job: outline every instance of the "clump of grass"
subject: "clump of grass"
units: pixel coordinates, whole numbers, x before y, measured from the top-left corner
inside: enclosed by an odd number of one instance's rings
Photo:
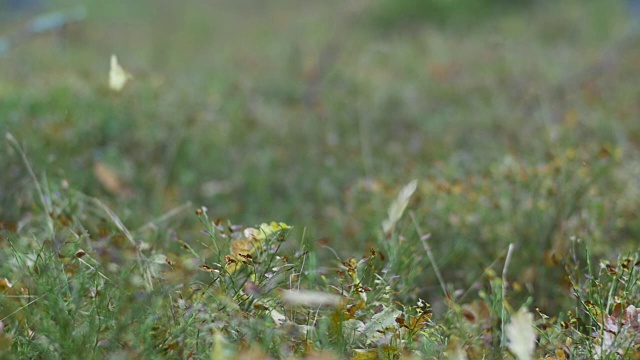
[[[622,258],[613,265],[602,262],[595,269],[588,254],[581,258],[574,251],[564,263],[571,284],[575,308],[548,316],[539,310],[535,320],[526,310],[533,302],[535,291],[523,300],[513,295],[519,285],[511,277],[518,248],[510,245],[466,291],[460,291],[443,275],[428,236],[423,233],[414,209],[409,222],[404,210],[413,208],[412,197],[421,192],[416,180],[403,187],[389,207],[387,219],[381,223],[377,248],[371,247],[361,257],[342,258],[325,244],[314,247],[285,223],[272,222],[249,228],[210,218],[206,207],[195,210],[204,231],[189,242],[169,227],[170,215],[132,232],[108,206],[71,188],[64,182],[37,182],[41,203],[35,206],[31,216],[17,227],[0,230],[6,245],[0,248],[0,330],[0,352],[18,357],[95,357],[124,356],[137,357],[242,358],[248,356],[301,358],[308,356],[394,359],[400,357],[439,358],[443,353],[469,359],[506,356],[512,352],[520,357],[553,355],[557,358],[580,356],[602,359],[632,357],[637,350],[637,254]],[[415,292],[417,259],[429,260],[431,269],[422,269],[420,274],[433,273],[440,282],[435,309]],[[532,336],[515,341],[517,329],[525,327]],[[334,253],[333,259],[323,260],[317,254],[322,248]],[[11,139],[18,153],[26,160],[23,150]],[[420,236],[415,245],[408,240]]]
[[[87,1],[88,20],[63,47],[45,37],[22,44],[1,60],[7,76],[0,78],[0,132],[11,131],[19,140],[6,141],[0,161],[0,356],[23,358],[88,357],[280,358],[285,357],[356,358],[443,358],[510,358],[530,355],[531,337],[514,346],[513,328],[540,335],[534,357],[569,358],[635,356],[633,307],[637,305],[636,270],[625,259],[598,268],[598,259],[613,259],[623,252],[637,259],[638,168],[637,75],[634,49],[606,45],[619,34],[622,16],[593,2],[540,3],[531,11],[495,17],[463,34],[457,28],[425,26],[386,38],[355,21],[353,9],[322,2],[295,7],[193,4],[189,8],[166,4],[123,6]],[[135,77],[118,94],[107,89],[106,74],[111,50]],[[225,219],[251,224],[277,218],[297,225],[293,230],[280,223],[243,227]],[[193,217],[190,202],[208,206]]]
[[[637,252],[626,256],[619,256],[616,261],[611,262],[604,260],[594,263],[589,261],[590,257],[586,256],[587,262],[569,262],[567,266],[573,289],[576,302],[575,308],[561,325],[565,331],[566,339],[576,345],[571,351],[571,356],[586,356],[590,358],[603,359],[636,358],[640,353],[640,341],[638,337],[638,311],[635,306],[640,300],[640,293],[637,288],[639,259]]]

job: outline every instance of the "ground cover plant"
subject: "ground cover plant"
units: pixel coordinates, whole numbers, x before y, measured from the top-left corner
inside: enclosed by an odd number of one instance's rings
[[[73,23],[33,36],[19,36],[33,14],[0,17],[0,35],[15,39],[0,61],[0,358],[130,358],[487,359],[614,359],[639,357],[638,312],[640,135],[640,41],[623,2],[577,1],[524,1],[503,11],[492,0],[468,22],[469,10],[448,2],[399,2],[392,12],[393,2],[200,2],[144,1],[125,3],[59,1],[42,5],[75,13]],[[438,7],[440,21],[412,7]]]

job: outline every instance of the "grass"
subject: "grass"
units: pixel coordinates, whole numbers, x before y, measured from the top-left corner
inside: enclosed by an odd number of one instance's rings
[[[0,353],[3,358],[426,358],[514,358],[518,352],[513,327],[536,328],[535,357],[565,359],[637,357],[639,174],[638,38],[628,34],[623,5],[605,6],[598,2],[536,3],[466,24],[425,23],[391,29],[382,24],[373,5],[333,1],[304,4],[285,1],[177,5],[169,1],[117,5],[87,1],[87,19],[58,34],[41,35],[13,48],[0,62],[0,133],[5,134],[0,159]],[[134,77],[120,93],[107,88],[107,72],[112,52]],[[3,25],[2,32],[16,31],[19,20]]]

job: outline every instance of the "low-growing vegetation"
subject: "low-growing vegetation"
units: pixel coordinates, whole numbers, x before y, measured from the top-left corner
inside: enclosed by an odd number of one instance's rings
[[[92,1],[72,10],[73,20],[56,31],[21,36],[28,14],[0,24],[1,35],[13,40],[0,60],[0,132],[4,135],[0,156],[0,358],[355,359],[627,359],[640,358],[638,216],[640,212],[639,42],[623,3],[522,1],[503,9],[503,1],[418,1],[331,2],[245,2],[223,3],[152,1],[116,4]],[[73,2],[53,2],[50,7],[64,9]]]

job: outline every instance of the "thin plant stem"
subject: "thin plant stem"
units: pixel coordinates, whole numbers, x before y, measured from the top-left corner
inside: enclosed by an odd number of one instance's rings
[[[424,249],[431,263],[442,290],[444,296],[448,299],[449,297],[445,282],[443,277],[435,260],[435,257],[429,244],[427,240],[431,237],[431,233],[424,234],[418,223],[414,212],[410,210],[410,216],[417,232]]]

